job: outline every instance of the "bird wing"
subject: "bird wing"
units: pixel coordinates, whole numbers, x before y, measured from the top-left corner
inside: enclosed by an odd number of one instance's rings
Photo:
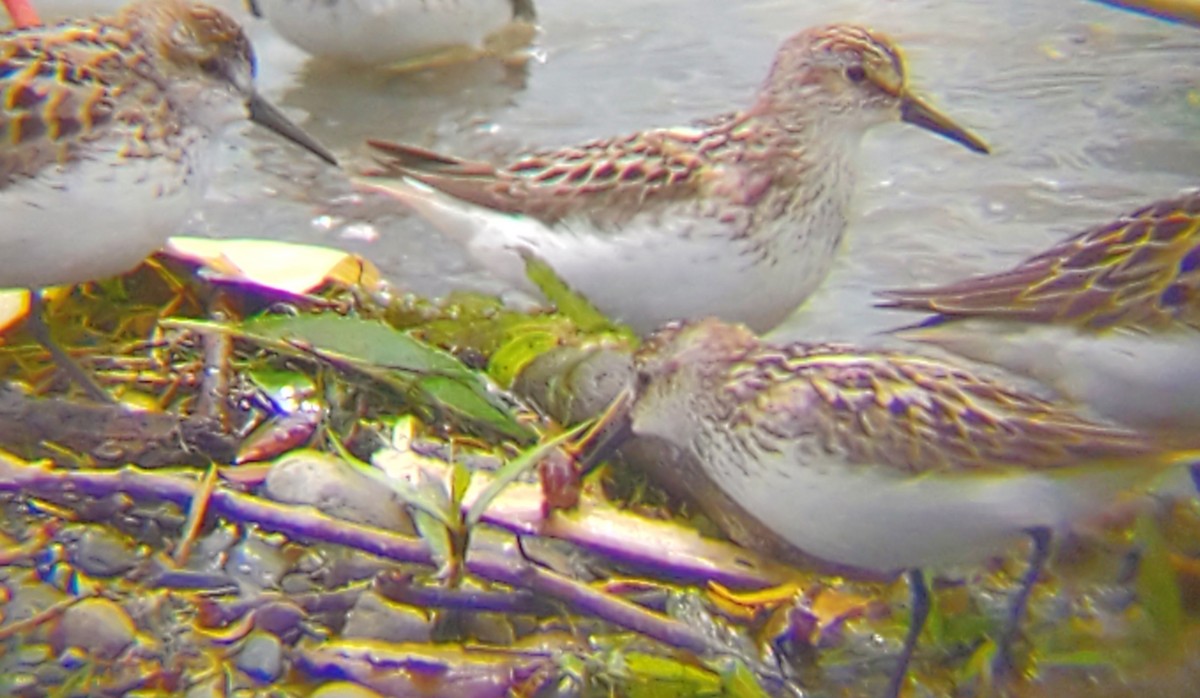
[[[1147,206],[1105,225],[1094,227],[1070,238],[1004,272],[972,278],[934,288],[883,291],[881,306],[939,313],[928,325],[957,318],[986,317],[1037,323],[1067,324],[1095,331],[1122,328],[1143,331],[1159,331],[1180,325],[1200,329],[1200,191]]]
[[[709,153],[724,148],[729,137],[720,129],[664,129],[618,138],[593,141],[577,147],[542,151],[525,156],[505,166],[455,158],[413,146],[374,140],[368,143],[376,151],[378,168],[367,173],[369,177],[407,177],[462,200],[507,213],[529,216],[550,226],[565,218],[582,216],[598,227],[619,226],[637,214],[658,209],[673,201],[695,197],[729,176],[727,171],[714,166]]]
[[[121,61],[118,48],[98,38],[90,42],[87,35],[97,35],[100,28],[82,24],[8,33],[0,37],[0,98],[3,108],[0,112],[0,139],[5,146],[0,152],[0,189],[24,178],[34,176],[45,167],[69,162],[78,144],[96,137],[113,123],[117,111],[106,73],[112,63]]]
[[[799,351],[767,351],[755,360],[756,367],[748,374],[735,376],[728,389],[742,392],[732,424],[746,426],[776,448],[803,441],[825,453],[839,454],[851,463],[884,465],[905,473],[999,471],[1015,468],[1046,470],[1103,463],[1126,464],[1135,459],[1166,458],[1166,448],[1133,431],[1088,421],[1064,407],[934,359],[889,353],[861,354],[861,350],[824,344]]]

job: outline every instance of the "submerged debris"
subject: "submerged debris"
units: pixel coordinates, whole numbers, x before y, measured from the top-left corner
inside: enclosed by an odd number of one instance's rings
[[[144,270],[125,280],[126,292],[104,296],[112,339],[89,348],[98,376],[132,408],[76,403],[70,395],[42,396],[45,363],[19,342],[0,348],[0,366],[31,387],[0,389],[0,696],[249,695],[344,697],[399,696],[715,696],[842,695],[874,692],[885,680],[906,628],[905,591],[900,585],[819,577],[723,541],[713,526],[646,481],[647,453],[629,450],[608,465],[589,462],[583,446],[611,435],[591,422],[623,387],[632,337],[593,318],[511,313],[489,299],[461,296],[436,305],[416,298],[361,297],[363,289],[334,283],[312,296],[251,288],[223,298],[223,321],[187,303],[189,292]],[[1029,695],[1129,695],[1131,686],[1148,690],[1155,675],[1195,680],[1200,592],[1200,510],[1194,500],[1175,500],[1152,507],[1133,529],[1121,521],[1100,542],[1080,541],[1061,551],[1051,579],[1037,588],[1028,625]],[[988,634],[998,627],[1020,563],[1004,562],[943,580],[915,679],[934,695],[972,695],[987,683]],[[137,319],[169,309],[151,343],[141,338]],[[97,294],[68,298],[59,313],[86,312],[100,301]]]

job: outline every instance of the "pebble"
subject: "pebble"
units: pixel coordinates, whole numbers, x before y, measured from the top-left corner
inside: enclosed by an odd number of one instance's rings
[[[135,567],[141,559],[136,543],[128,536],[109,527],[93,526],[81,526],[65,529],[59,537],[68,547],[71,563],[80,571],[95,577],[112,577],[124,574]]]
[[[253,679],[264,684],[273,682],[278,679],[282,672],[283,662],[283,648],[279,638],[269,633],[263,632],[255,632],[250,634],[244,642],[236,660],[237,668]]]
[[[372,591],[362,594],[348,614],[346,623],[343,630],[343,639],[368,639],[399,643],[406,642],[431,642],[433,623],[422,613],[413,607],[388,601]]]
[[[411,521],[403,506],[387,491],[385,486],[360,473],[339,458],[311,450],[292,451],[276,460],[268,472],[264,485],[264,495],[275,501],[289,504],[310,505],[331,516],[355,522],[407,533],[413,532]]]
[[[116,658],[135,641],[135,625],[123,608],[114,602],[103,598],[90,598],[80,601],[64,611],[51,633],[51,642],[57,654],[71,648],[82,648],[95,658],[109,660]]]
[[[272,589],[277,588],[282,577],[289,570],[289,563],[281,552],[278,546],[268,542],[251,532],[229,550],[228,560],[225,565],[225,572],[237,582],[259,589]]]

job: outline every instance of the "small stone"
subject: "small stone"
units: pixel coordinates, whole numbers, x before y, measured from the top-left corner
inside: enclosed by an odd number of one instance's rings
[[[26,620],[69,598],[64,592],[37,580],[33,573],[29,571],[28,577],[16,580],[8,588],[11,593],[11,597],[4,608],[5,623],[11,623]]]
[[[305,618],[305,614],[302,608],[290,602],[281,601],[264,604],[255,613],[255,627],[278,637],[285,638],[294,633]]]
[[[410,606],[390,602],[373,592],[366,592],[361,595],[353,608],[349,611],[343,631],[343,639],[366,639],[397,643],[406,642],[430,642],[432,637],[432,622],[421,612]]]
[[[137,565],[141,558],[136,545],[131,538],[113,529],[97,526],[82,526],[62,531],[60,537],[67,543],[71,563],[82,572],[95,577],[111,577],[123,574]]]
[[[263,632],[254,632],[246,639],[236,659],[236,664],[239,669],[248,676],[262,684],[274,682],[281,675],[283,662],[282,645],[279,639],[274,635]]]
[[[385,487],[353,469],[350,465],[335,457],[314,451],[301,450],[289,453],[275,461],[267,475],[264,484],[264,495],[275,501],[292,504],[311,505],[329,515],[351,521],[409,533],[413,531],[411,522],[404,508]]]
[[[286,575],[280,580],[279,589],[283,594],[295,595],[307,593],[316,592],[322,589],[321,585],[307,573],[292,572]]]
[[[277,588],[281,578],[288,571],[289,563],[276,545],[266,541],[253,533],[248,533],[246,538],[235,545],[229,550],[228,559],[225,565],[225,572],[239,583],[262,589]]]
[[[51,634],[51,641],[56,653],[61,653],[70,648],[80,647],[94,657],[105,660],[115,659],[135,641],[135,626],[123,608],[114,602],[103,598],[89,598],[76,603],[63,612]]]

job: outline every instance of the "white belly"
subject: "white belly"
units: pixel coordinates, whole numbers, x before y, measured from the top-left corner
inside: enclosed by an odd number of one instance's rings
[[[880,574],[915,568],[940,568],[977,563],[1002,552],[1033,527],[1065,528],[1074,522],[1103,512],[1120,492],[1149,476],[1142,467],[1119,470],[947,476],[943,475],[915,476],[834,465],[814,466],[781,456],[768,467],[755,470],[751,477],[708,465],[709,474],[736,502],[805,553],[837,565]]]
[[[279,34],[310,54],[356,63],[371,64],[396,63],[456,46],[481,47],[486,37],[508,24],[513,18],[512,0],[257,0],[262,12]]]
[[[191,177],[179,163],[145,158],[110,164],[106,159],[93,159],[62,168],[46,168],[38,178],[18,181],[0,191],[0,288],[39,287],[83,282],[114,276],[129,270],[158,249],[185,219],[201,192],[202,177]]]
[[[845,224],[841,208],[832,205],[818,220],[779,219],[779,231],[758,231],[757,239],[773,239],[778,245],[768,260],[729,238],[730,229],[709,218],[701,222],[657,221],[641,223],[639,218],[619,232],[595,232],[566,220],[550,229],[533,218],[503,214],[457,200],[421,184],[405,180],[379,181],[360,181],[365,188],[379,190],[405,203],[449,236],[461,242],[478,265],[517,288],[534,291],[526,275],[522,250],[527,250],[550,265],[562,279],[610,317],[630,325],[641,334],[649,332],[672,320],[711,317],[742,323],[762,333],[780,323],[817,288],[830,269]],[[688,226],[687,237],[670,226]]]
[[[530,247],[574,289],[584,295],[605,314],[645,334],[673,320],[692,319],[714,316],[730,322],[741,322],[762,333],[781,323],[817,287],[829,268],[833,250],[764,261],[726,238],[727,231],[715,228],[685,239],[661,228],[631,228],[615,236],[567,235],[560,226]]]

